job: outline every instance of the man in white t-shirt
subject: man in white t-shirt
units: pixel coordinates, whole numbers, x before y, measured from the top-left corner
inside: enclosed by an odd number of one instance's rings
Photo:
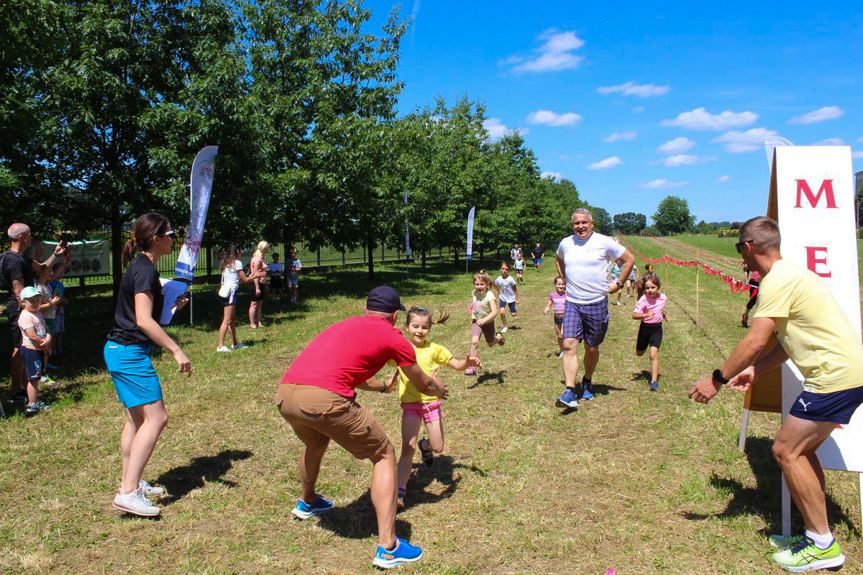
[[[634,265],[635,259],[632,253],[611,238],[593,231],[594,223],[590,211],[580,207],[572,214],[572,226],[574,234],[563,239],[558,248],[555,259],[558,275],[566,281],[566,300],[563,324],[564,347],[563,366],[566,389],[556,402],[559,407],[573,408],[578,406],[579,392],[581,400],[591,400],[594,396],[591,379],[599,358],[599,347],[606,334],[609,316],[608,309],[608,295],[617,292],[624,286],[618,279],[609,287],[607,276],[610,261],[619,261],[621,268],[620,277],[627,278]],[[584,339],[584,374],[580,391],[575,382],[578,369],[577,345]]]

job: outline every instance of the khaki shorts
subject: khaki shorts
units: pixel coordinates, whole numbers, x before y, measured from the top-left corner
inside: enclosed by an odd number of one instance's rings
[[[280,384],[276,397],[276,403],[282,416],[290,423],[299,439],[310,448],[322,448],[332,439],[358,459],[369,459],[386,451],[391,442],[383,429],[370,413],[353,399],[346,398],[327,390],[311,385],[288,384]]]

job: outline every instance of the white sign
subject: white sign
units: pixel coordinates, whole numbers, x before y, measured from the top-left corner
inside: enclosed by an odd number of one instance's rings
[[[855,214],[854,174],[852,167],[850,146],[826,146],[822,147],[776,147],[776,178],[778,221],[782,238],[781,251],[783,258],[813,271],[828,285],[839,306],[859,334],[861,327],[861,316]],[[849,424],[839,426],[817,452],[822,468],[829,469],[863,472],[863,423],[863,410],[858,409]],[[782,368],[782,403],[783,415],[787,414],[793,402],[802,390],[802,376],[791,364]]]
[[[473,238],[473,233],[475,213],[475,207],[472,207],[468,215],[467,228],[467,239],[466,256],[466,260],[472,260]]]
[[[191,216],[190,223],[175,269],[175,276],[192,282],[201,244],[210,198],[214,174],[214,160],[218,150],[218,146],[209,146],[202,149],[197,155],[193,163],[191,174],[191,183],[190,202]]]

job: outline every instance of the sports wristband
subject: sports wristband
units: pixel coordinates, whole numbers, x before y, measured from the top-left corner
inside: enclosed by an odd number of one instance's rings
[[[718,368],[713,371],[712,376],[713,381],[723,384],[726,384],[730,381],[726,378],[725,378],[720,368]]]

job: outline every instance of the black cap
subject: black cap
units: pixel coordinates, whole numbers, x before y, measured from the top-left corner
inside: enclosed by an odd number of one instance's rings
[[[406,308],[401,304],[398,292],[393,288],[386,285],[375,287],[369,292],[366,304],[366,309],[370,311],[376,311],[388,313],[394,312],[398,310],[405,311]]]

